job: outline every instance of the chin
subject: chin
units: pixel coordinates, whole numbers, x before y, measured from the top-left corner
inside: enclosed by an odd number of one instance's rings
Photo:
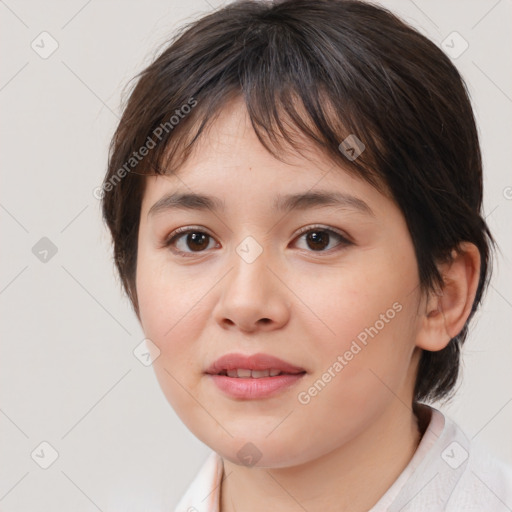
[[[284,468],[299,465],[308,461],[309,459],[303,451],[299,440],[293,440],[288,435],[287,439],[281,439],[277,435],[275,439],[271,440],[260,434],[252,436],[247,431],[243,437],[238,437],[230,438],[226,436],[223,443],[219,443],[218,439],[212,442],[206,438],[201,440],[222,457],[232,463],[242,467],[269,468]]]

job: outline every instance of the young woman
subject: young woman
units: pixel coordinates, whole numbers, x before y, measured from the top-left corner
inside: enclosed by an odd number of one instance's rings
[[[482,215],[482,165],[476,126],[463,79],[447,56],[433,43],[383,8],[354,0],[295,0],[280,2],[237,1],[187,26],[139,77],[113,139],[107,175],[104,182],[103,215],[112,234],[117,268],[148,340],[159,355],[152,364],[166,398],[190,430],[214,451],[178,505],[176,511],[429,511],[498,511],[512,508],[511,469],[478,450],[452,421],[427,403],[448,396],[456,383],[462,345],[489,278],[491,236]]]

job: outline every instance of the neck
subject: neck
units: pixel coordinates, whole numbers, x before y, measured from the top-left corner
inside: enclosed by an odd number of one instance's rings
[[[318,458],[297,466],[282,468],[251,468],[237,465],[224,458],[224,474],[230,478],[223,478],[221,489],[221,512],[254,512],[264,510],[284,512],[301,510],[331,512],[367,512],[389,488],[408,464],[417,448],[423,432],[423,425],[419,425],[414,413],[397,400],[392,407],[365,431],[349,442]]]

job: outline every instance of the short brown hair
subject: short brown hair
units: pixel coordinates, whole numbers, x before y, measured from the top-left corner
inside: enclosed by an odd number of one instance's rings
[[[443,283],[436,264],[450,259],[450,254],[463,240],[476,244],[482,261],[479,283],[471,314],[462,331],[440,352],[422,352],[415,388],[415,400],[433,400],[449,396],[459,374],[460,348],[467,335],[468,324],[480,302],[490,275],[492,237],[482,215],[482,165],[478,134],[465,82],[448,57],[432,42],[387,10],[359,0],[289,0],[285,1],[237,1],[185,26],[166,46],[163,52],[138,76],[111,144],[108,169],[103,185],[102,207],[104,219],[113,237],[115,263],[123,285],[138,316],[138,307],[135,283],[139,218],[146,174],[172,173],[172,162],[185,160],[198,137],[232,96],[243,97],[255,132],[266,149],[279,159],[280,140],[285,140],[300,152],[292,130],[300,132],[346,169],[375,186],[384,186],[403,213],[414,244],[422,290],[429,291]],[[338,146],[352,133],[365,143],[366,150],[355,160],[347,159]]]

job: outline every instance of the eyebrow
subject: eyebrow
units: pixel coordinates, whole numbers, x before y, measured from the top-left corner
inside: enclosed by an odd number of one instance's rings
[[[293,210],[304,210],[321,207],[335,206],[347,209],[351,209],[374,216],[376,216],[367,203],[361,199],[351,195],[343,193],[323,190],[318,191],[284,195],[279,195],[274,199],[273,209],[277,212],[287,213]],[[203,194],[189,193],[172,193],[164,196],[152,205],[148,212],[147,217],[177,209],[184,210],[198,210],[203,211],[208,210],[225,212],[226,207],[225,202],[219,198]]]

